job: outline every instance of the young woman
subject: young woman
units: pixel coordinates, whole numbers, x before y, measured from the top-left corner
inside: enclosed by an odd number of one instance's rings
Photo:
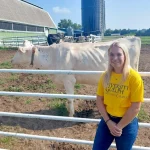
[[[138,131],[138,122],[137,115],[140,109],[141,103],[143,100],[143,92],[144,94],[143,82],[139,73],[134,70],[130,67],[130,63],[128,49],[124,44],[119,42],[114,42],[108,50],[108,59],[109,57],[108,67],[107,71],[101,75],[98,85],[97,92],[97,98],[96,102],[98,109],[102,116],[102,118],[98,126],[94,141],[93,150],[108,150],[108,149],[115,138],[117,150],[131,150],[134,143],[136,139]]]

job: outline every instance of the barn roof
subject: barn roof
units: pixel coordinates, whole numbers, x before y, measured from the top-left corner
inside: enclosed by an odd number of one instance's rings
[[[22,0],[0,0],[0,20],[15,22],[17,22],[31,25],[42,26],[52,28],[56,28],[56,26],[48,12],[47,12],[41,8],[30,3],[26,2]]]

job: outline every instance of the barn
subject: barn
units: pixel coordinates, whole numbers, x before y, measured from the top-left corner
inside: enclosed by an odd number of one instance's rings
[[[46,36],[50,33],[55,33],[57,32],[57,28],[54,22],[49,13],[42,8],[40,7],[23,0],[1,0],[0,3],[0,39],[8,37],[16,37],[35,36],[39,36],[43,35]]]

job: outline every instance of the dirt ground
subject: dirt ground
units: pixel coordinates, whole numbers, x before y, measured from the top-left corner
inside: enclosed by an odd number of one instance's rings
[[[20,118],[0,117],[0,131],[13,132],[45,136],[58,137],[66,138],[70,138],[93,141],[93,140],[97,126],[97,124],[93,123],[80,123],[61,121],[56,121],[37,119],[24,119]],[[64,90],[58,87],[54,89],[53,87],[46,86],[49,80],[48,76],[40,75],[24,74],[20,74],[0,73],[0,91],[11,91],[16,90],[26,92],[56,93],[64,93]],[[20,97],[10,96],[0,96],[0,111],[11,112],[16,112],[36,114],[51,115],[56,115],[55,110],[51,109],[49,104],[53,99],[43,98]],[[0,148],[7,148],[13,150],[91,150],[91,146],[62,143],[40,140],[29,139],[11,138],[5,138],[0,135]],[[75,100],[75,109],[76,111],[75,116],[79,117],[94,118],[99,118],[100,116],[97,111],[96,106],[94,101]],[[141,51],[139,67],[139,71],[150,71],[150,45],[143,45]],[[135,145],[141,146],[150,147],[150,128],[146,128],[140,127],[139,132]],[[83,85],[80,89],[76,89],[76,94],[80,94],[95,95],[96,87],[92,86]],[[11,50],[9,51],[0,51],[0,64],[4,62],[9,62],[15,53],[15,50]],[[145,86],[145,98],[150,98],[150,77],[143,77],[144,82]],[[147,115],[147,116],[143,122],[150,122],[150,104],[144,103],[142,108],[143,108]],[[40,86],[44,84],[45,86]]]

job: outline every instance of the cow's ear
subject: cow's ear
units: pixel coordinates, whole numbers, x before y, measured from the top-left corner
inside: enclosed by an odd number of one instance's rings
[[[32,49],[32,53],[38,54],[38,48],[35,46],[33,46]]]
[[[26,53],[26,50],[22,47],[18,47],[18,50],[23,53]]]

